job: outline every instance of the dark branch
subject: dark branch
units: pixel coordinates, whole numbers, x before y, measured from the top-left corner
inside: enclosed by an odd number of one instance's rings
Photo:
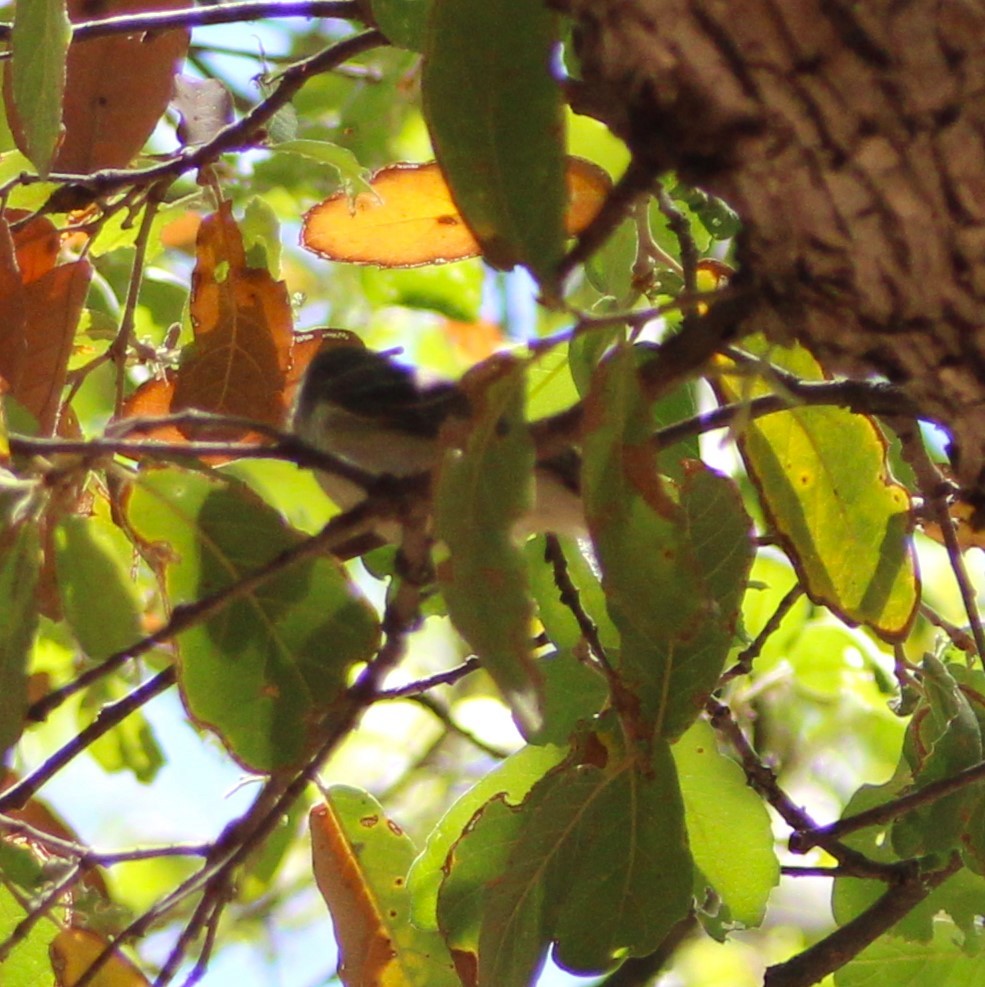
[[[767,968],[763,987],[809,987],[843,966],[891,928],[961,867],[961,857],[955,853],[946,867],[930,874],[914,873],[897,886],[891,887],[871,906],[855,918],[816,944],[785,962]]]
[[[279,2],[275,0],[237,0],[212,6],[189,7],[185,9],[136,13],[73,23],[72,40],[78,41],[118,34],[130,34],[180,28],[190,28],[271,18],[299,17],[340,19],[363,21],[363,6],[355,0],[301,0],[297,2]],[[12,35],[12,23],[0,23],[0,41],[9,41]]]

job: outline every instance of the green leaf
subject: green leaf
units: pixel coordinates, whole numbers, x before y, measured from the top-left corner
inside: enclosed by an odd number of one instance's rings
[[[531,506],[534,448],[523,418],[524,380],[517,368],[507,368],[498,378],[480,387],[472,402],[475,414],[467,435],[445,451],[435,483],[435,533],[446,544],[449,556],[438,563],[438,574],[452,623],[474,650],[506,699],[525,734],[538,730],[542,722],[542,695],[530,643],[533,606],[526,586],[526,565],[513,533]]]
[[[412,914],[414,922],[422,928],[436,929],[438,925],[437,911],[439,890],[444,874],[446,859],[472,818],[490,801],[500,796],[512,804],[518,804],[541,777],[562,760],[567,750],[551,745],[523,747],[487,774],[455,802],[444,814],[428,837],[424,849],[411,868],[408,878],[408,886],[413,899]]]
[[[526,266],[552,295],[555,268],[564,250],[565,177],[564,172],[564,121],[561,90],[551,74],[551,53],[558,40],[556,17],[545,4],[519,0],[432,0],[425,40],[422,85],[423,109],[436,153],[455,202],[492,265],[508,270],[518,263]]]
[[[704,720],[697,720],[672,748],[683,797],[689,844],[696,864],[731,911],[733,918],[748,927],[761,924],[771,889],[777,885],[780,874],[769,815],[763,802],[748,786],[744,773],[734,761],[719,752],[714,731]]]
[[[247,202],[239,228],[242,235],[248,268],[268,271],[275,280],[281,278],[281,254],[280,225],[276,213],[266,201],[258,196],[253,196]]]
[[[983,741],[979,719],[972,705],[973,692],[962,689],[947,667],[931,655],[926,655],[922,664],[922,684],[924,696],[915,710],[908,729],[904,746],[904,759],[912,775],[913,788],[918,789],[931,782],[941,780],[982,761]],[[945,852],[962,846],[971,836],[985,800],[985,784],[977,783],[910,811],[895,821],[891,831],[893,849],[902,857]],[[974,833],[974,845],[981,845],[981,834]]]
[[[66,59],[72,31],[64,0],[32,0],[15,7],[11,42],[12,56],[10,65],[12,99],[23,130],[25,145],[23,149],[43,178],[47,176],[62,135],[62,105],[66,76]]]
[[[906,635],[918,603],[919,587],[910,535],[909,497],[906,490],[891,478],[886,463],[886,442],[873,419],[833,407],[798,407],[742,424],[739,446],[766,513],[813,600],[829,607],[850,624],[864,623],[885,639],[898,640]],[[821,368],[805,349],[769,349],[761,340],[744,340],[746,347],[806,380],[822,380]],[[770,391],[767,382],[723,376],[718,391],[729,400],[747,399]]]
[[[530,737],[530,742],[536,744],[567,744],[580,722],[586,721],[600,712],[609,696],[609,689],[601,673],[567,651],[542,659],[538,664],[544,680],[545,709],[543,729]]]
[[[7,987],[51,987],[53,980],[52,968],[48,952],[49,943],[54,939],[57,929],[53,922],[42,920],[34,925],[26,936],[0,964],[0,981]],[[6,887],[0,884],[0,942],[4,942],[27,915],[23,908]]]
[[[361,191],[370,191],[370,187],[366,179],[367,172],[361,165],[355,154],[347,148],[331,142],[311,139],[292,139],[270,145],[268,150],[278,153],[297,155],[333,168],[349,194],[353,195]]]
[[[508,865],[509,855],[521,832],[523,821],[522,814],[502,794],[498,794],[483,806],[470,821],[468,827],[453,845],[443,866],[449,875],[440,886],[437,904],[437,915],[442,935],[451,949],[458,953],[478,954],[483,915],[486,902],[486,889],[501,878]]]
[[[92,743],[87,750],[106,772],[130,771],[138,781],[146,784],[152,781],[165,762],[163,753],[145,716],[138,709],[129,715],[113,729]],[[80,709],[80,719],[82,726],[87,726],[98,716],[101,709],[109,703],[123,698],[130,690],[122,680],[116,677],[105,677],[86,691]]]
[[[834,974],[835,987],[882,987],[887,984],[905,987],[924,985],[935,987],[968,987],[985,981],[985,952],[972,956],[965,955],[956,941],[959,937],[955,926],[947,920],[941,919],[934,922],[932,941],[917,944],[892,936],[882,936]]]
[[[630,757],[603,768],[587,765],[569,765],[551,772],[533,788],[519,811],[524,819],[502,876],[487,886],[478,955],[479,987],[532,983],[552,941],[554,960],[566,970],[583,975],[602,972],[627,955],[644,955],[657,947],[674,923],[685,915],[691,900],[693,865],[687,848],[683,807],[673,762],[666,744],[656,743],[652,763],[641,771]]]
[[[378,26],[394,46],[422,52],[424,46],[426,18],[430,0],[371,0],[372,12]]]
[[[11,525],[0,533],[0,622],[0,756],[19,739],[22,731],[27,703],[27,666],[38,619],[36,592],[40,563],[38,529],[34,523],[22,522]]]
[[[376,647],[380,630],[374,613],[334,560],[321,557],[299,562],[242,595],[208,620],[180,635],[179,685],[190,716],[217,732],[233,755],[252,770],[267,771],[297,763],[304,754],[311,730],[344,688],[346,671],[352,663],[369,659]],[[129,520],[142,541],[167,545],[166,585],[172,605],[189,604],[239,581],[303,538],[243,485],[192,471],[171,468],[145,471],[135,483],[129,503]]]
[[[130,573],[134,553],[133,546],[120,529],[102,518],[71,515],[60,519],[53,532],[57,580],[64,614],[78,643],[89,658],[97,662],[131,646],[142,637],[140,618],[141,607]]]
[[[635,726],[644,735],[652,731],[671,740],[680,735],[696,717],[720,673],[736,629],[739,605],[752,559],[750,523],[732,482],[695,462],[686,469],[680,486],[658,475],[650,439],[650,413],[637,382],[635,358],[630,347],[624,347],[600,367],[586,402],[583,490],[589,524],[601,568],[609,613],[621,633],[621,650],[617,667],[624,686],[639,699],[642,723]]]
[[[325,803],[311,812],[312,851],[316,881],[332,915],[340,951],[340,977],[348,985],[385,984],[389,987],[461,987],[451,958],[440,936],[432,931],[419,929],[410,922],[410,902],[405,876],[416,851],[411,841],[393,821],[387,818],[378,802],[365,792],[343,786],[333,786],[326,794]]]

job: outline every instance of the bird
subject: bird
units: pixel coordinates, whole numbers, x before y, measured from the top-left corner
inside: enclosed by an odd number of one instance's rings
[[[452,381],[421,382],[413,368],[397,360],[395,351],[374,351],[357,342],[330,342],[315,355],[304,374],[294,406],[291,430],[306,444],[374,476],[408,477],[432,471],[444,452],[439,436],[444,426],[456,419],[466,424],[473,410],[467,391]],[[572,447],[535,464],[533,508],[517,525],[514,533],[519,539],[537,531],[583,537],[586,525],[579,490],[580,457]],[[366,497],[366,488],[326,469],[318,472],[320,486],[343,511],[355,506]],[[386,521],[375,528],[384,541],[399,541],[399,526]]]

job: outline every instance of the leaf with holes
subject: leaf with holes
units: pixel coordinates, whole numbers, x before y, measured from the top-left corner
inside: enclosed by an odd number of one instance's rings
[[[451,958],[440,936],[435,932],[416,928],[410,921],[410,900],[405,877],[416,852],[412,842],[392,820],[388,819],[379,803],[364,791],[336,785],[327,791],[325,801],[309,813],[315,881],[331,913],[340,955],[339,978],[345,987],[364,987],[373,983],[390,987],[461,987]]]

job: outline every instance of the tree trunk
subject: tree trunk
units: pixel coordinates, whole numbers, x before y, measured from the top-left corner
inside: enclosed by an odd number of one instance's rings
[[[657,172],[668,170],[726,200],[742,217],[745,229],[739,247],[742,282],[752,289],[755,303],[741,330],[765,330],[773,339],[802,340],[832,371],[884,375],[905,388],[928,416],[950,430],[959,481],[979,505],[985,504],[985,4],[977,0],[567,0],[557,0],[577,21],[576,43],[583,63],[586,100],[627,143],[636,158]]]

